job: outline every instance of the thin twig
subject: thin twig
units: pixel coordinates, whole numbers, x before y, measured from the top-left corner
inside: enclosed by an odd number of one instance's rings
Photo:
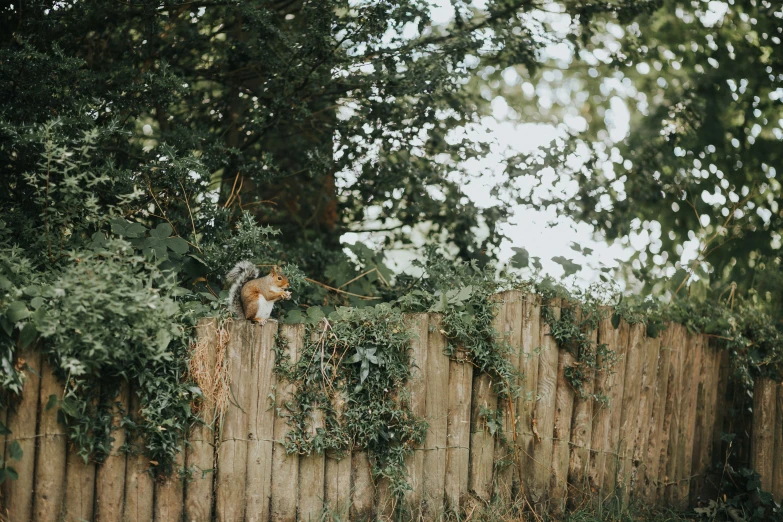
[[[366,296],[353,293],[342,290],[338,288],[335,288],[315,280],[310,278],[305,278],[306,281],[316,284],[325,288],[329,290],[367,300],[375,300],[382,299],[381,297],[371,296]]]
[[[197,235],[194,221],[191,209],[186,192],[182,183],[178,181],[182,189],[185,200],[186,205],[188,210],[192,226],[195,244],[195,248],[201,252],[199,245],[198,247]]]

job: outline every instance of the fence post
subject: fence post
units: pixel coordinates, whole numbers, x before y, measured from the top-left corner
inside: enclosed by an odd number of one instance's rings
[[[773,484],[774,440],[776,417],[776,383],[768,377],[757,377],[754,386],[753,409],[753,418],[750,459],[752,468],[761,475],[761,490],[771,492]]]
[[[47,411],[50,396],[54,396],[58,401],[62,399],[63,393],[63,386],[54,375],[52,367],[47,362],[43,361],[41,371],[41,381],[40,398],[38,406],[38,431],[40,439],[35,460],[35,473],[34,484],[35,492],[33,520],[44,522],[50,521],[55,522],[60,518],[65,492],[65,469],[67,448],[66,444],[67,438],[64,425],[57,422],[58,412],[57,402]]]

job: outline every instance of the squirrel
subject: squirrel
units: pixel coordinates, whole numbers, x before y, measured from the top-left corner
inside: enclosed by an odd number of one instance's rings
[[[227,281],[231,284],[228,297],[228,303],[239,317],[243,317],[260,325],[264,325],[270,316],[275,302],[281,299],[291,299],[291,292],[286,290],[289,286],[289,280],[282,273],[277,266],[273,266],[269,274],[259,279],[259,271],[251,261],[240,261],[230,270],[226,276]]]

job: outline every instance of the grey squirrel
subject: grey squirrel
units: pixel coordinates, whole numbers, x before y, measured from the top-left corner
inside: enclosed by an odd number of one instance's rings
[[[243,317],[261,325],[265,324],[271,314],[275,302],[281,299],[291,299],[291,292],[286,290],[289,286],[289,280],[282,273],[277,266],[273,266],[269,274],[259,279],[259,269],[250,261],[240,261],[230,270],[226,276],[227,281],[231,284],[228,297],[228,303],[238,317]]]

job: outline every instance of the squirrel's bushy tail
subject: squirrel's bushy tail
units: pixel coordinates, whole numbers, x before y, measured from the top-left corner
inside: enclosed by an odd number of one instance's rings
[[[230,308],[235,312],[238,317],[243,318],[245,316],[241,301],[241,289],[246,282],[259,277],[259,270],[251,261],[240,261],[227,273],[226,280],[231,284],[228,296],[228,303]]]

